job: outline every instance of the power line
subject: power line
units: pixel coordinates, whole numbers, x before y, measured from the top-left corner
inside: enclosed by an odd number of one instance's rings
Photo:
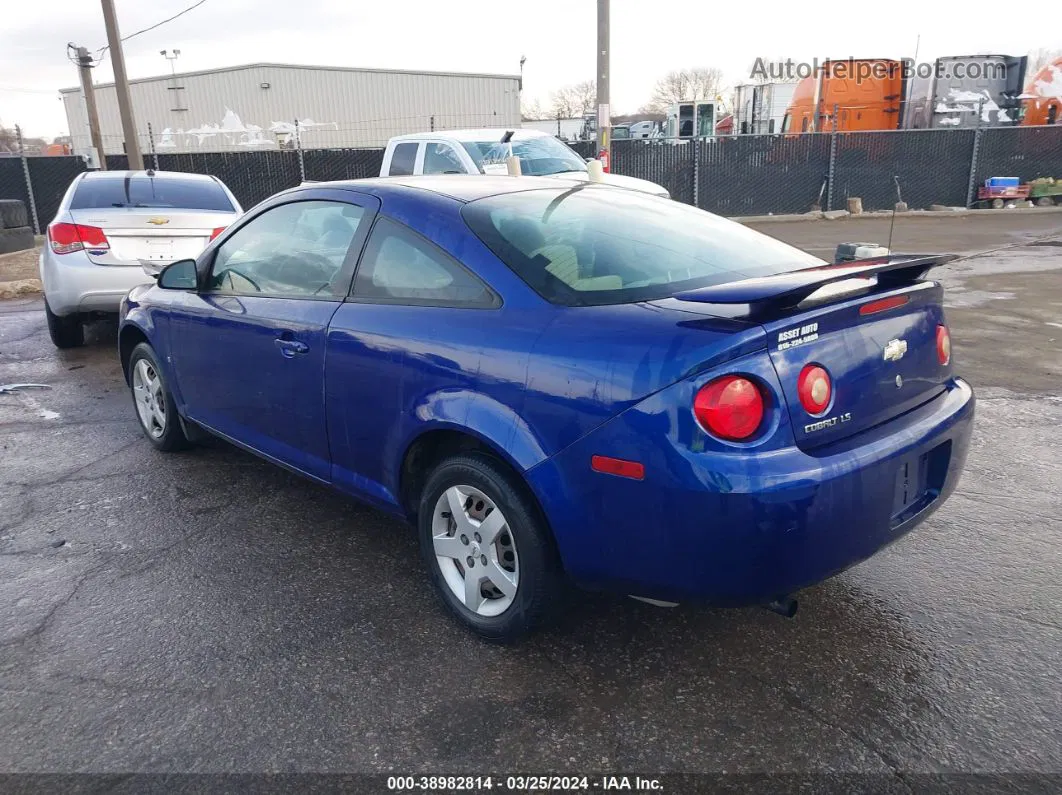
[[[199,0],[197,2],[174,15],[150,26],[130,34],[121,38],[121,41],[124,42],[143,33],[153,30],[167,23],[172,21],[202,5],[207,0]],[[97,64],[110,45],[105,45],[97,51],[96,58]]]

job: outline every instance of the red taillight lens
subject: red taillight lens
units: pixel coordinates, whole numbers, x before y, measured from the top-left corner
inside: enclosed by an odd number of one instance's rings
[[[699,390],[694,401],[694,414],[704,429],[719,438],[736,441],[748,439],[758,430],[763,420],[765,401],[759,388],[753,381],[741,376],[727,375],[710,382]]]
[[[55,254],[65,254],[87,249],[94,251],[104,251],[109,250],[109,243],[102,229],[97,227],[65,223],[54,223],[48,227],[48,238],[51,249]]]
[[[950,334],[946,326],[938,324],[936,336],[936,344],[938,359],[942,365],[948,365],[950,362],[951,349]]]
[[[798,396],[802,406],[809,414],[818,415],[825,411],[829,405],[832,393],[832,386],[829,373],[819,365],[809,364],[802,369],[798,379]]]
[[[216,238],[223,232],[224,232],[227,227],[217,227],[219,228],[214,228],[211,234],[208,242],[212,241]]]

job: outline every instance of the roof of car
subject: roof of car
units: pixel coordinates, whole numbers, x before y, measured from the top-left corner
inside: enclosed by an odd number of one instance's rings
[[[461,142],[472,142],[496,140],[500,141],[503,135],[510,130],[514,131],[513,140],[541,137],[552,137],[549,133],[535,129],[528,129],[509,126],[511,127],[502,127],[456,130],[447,130],[406,134],[391,137],[391,141],[440,140],[455,140]]]
[[[89,171],[84,173],[83,179],[122,179],[136,177],[152,177],[159,179],[177,178],[207,181],[214,181],[214,176],[186,172],[138,170],[126,170],[124,171]]]
[[[585,180],[568,180],[556,177],[538,177],[526,176],[518,177],[486,175],[427,175],[423,176],[404,176],[369,178],[360,180],[310,183],[303,188],[336,187],[382,194],[390,188],[426,190],[464,202],[468,202],[494,195],[544,189],[556,190],[580,186],[591,187]],[[593,185],[592,187],[609,188],[605,186]]]

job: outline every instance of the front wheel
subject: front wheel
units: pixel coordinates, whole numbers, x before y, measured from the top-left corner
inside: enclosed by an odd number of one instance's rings
[[[142,431],[152,445],[161,451],[168,452],[184,449],[189,444],[182,428],[172,396],[167,386],[153,349],[146,343],[140,343],[133,349],[129,362],[129,381],[135,407]]]
[[[488,641],[512,642],[528,634],[545,617],[558,598],[563,582],[552,536],[540,512],[519,482],[491,457],[470,454],[445,460],[432,474],[422,495],[417,518],[421,549],[435,587],[450,613],[462,624]]]

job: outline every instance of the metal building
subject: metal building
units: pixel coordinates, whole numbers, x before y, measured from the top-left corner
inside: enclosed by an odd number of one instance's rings
[[[142,151],[152,151],[147,129],[150,124],[154,148],[159,153],[197,151],[239,151],[293,147],[297,142],[304,148],[382,146],[391,135],[428,130],[520,125],[520,77],[511,75],[427,72],[262,63],[132,80],[129,87]],[[124,145],[114,83],[97,85],[95,91],[104,146],[108,154],[122,153]],[[74,152],[82,155],[91,149],[83,91],[78,87],[61,90]]]

